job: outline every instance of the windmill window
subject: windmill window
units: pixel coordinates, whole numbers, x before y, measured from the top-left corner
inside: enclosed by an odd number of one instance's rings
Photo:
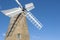
[[[19,32],[17,35],[17,39],[20,40],[21,38],[21,34]]]

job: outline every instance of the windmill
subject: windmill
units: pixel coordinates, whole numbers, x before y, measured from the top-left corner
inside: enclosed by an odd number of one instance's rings
[[[31,23],[35,25],[38,29],[41,29],[42,28],[42,24],[40,23],[36,17],[35,18],[31,12],[29,12],[29,11],[35,8],[33,3],[26,4],[24,8],[18,0],[15,0],[19,6],[19,7],[14,8],[6,10],[0,11],[3,13],[7,16],[11,18],[10,20],[10,24],[8,30],[6,34],[6,36],[5,40],[29,40],[29,34],[27,25],[26,20],[26,18],[31,21]]]

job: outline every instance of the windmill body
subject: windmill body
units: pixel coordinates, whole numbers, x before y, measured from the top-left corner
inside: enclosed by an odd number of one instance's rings
[[[43,28],[42,27],[42,23],[41,25],[40,21],[37,21],[39,20],[35,17],[34,17],[32,13],[30,12],[29,11],[35,8],[33,4],[33,3],[26,4],[24,9],[23,7],[19,1],[17,0],[16,1],[20,7],[14,8],[7,10],[0,11],[5,14],[5,15],[10,17],[10,22],[8,30],[6,34],[6,36],[5,40],[29,40],[29,34],[27,25],[26,20],[26,18],[32,22],[32,24],[33,24],[39,29]]]
[[[27,28],[26,17],[24,16],[24,13],[21,13],[20,15],[18,14],[18,15],[16,15],[15,16],[11,18],[9,26],[6,36],[5,40],[29,40],[29,32],[28,32],[28,27]],[[20,16],[17,18],[18,15]],[[16,18],[18,19],[16,20]],[[15,20],[17,21],[15,22]],[[15,22],[15,23],[14,23]]]

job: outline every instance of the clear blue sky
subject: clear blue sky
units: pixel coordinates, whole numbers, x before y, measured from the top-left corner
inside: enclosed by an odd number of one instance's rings
[[[30,34],[30,40],[60,40],[60,0],[20,0],[20,1],[23,6],[28,3],[33,2],[35,6],[35,7],[36,8],[31,11],[36,18],[38,18],[39,21],[43,24],[43,28],[40,30],[39,30],[32,24],[31,23],[29,20],[27,20],[29,32]],[[0,35],[0,40],[4,40],[4,33],[6,33],[10,19],[10,18],[6,16],[2,13],[0,12]],[[2,10],[8,9],[16,7],[18,7],[18,4],[14,1],[16,0],[0,0],[0,11],[1,11]]]

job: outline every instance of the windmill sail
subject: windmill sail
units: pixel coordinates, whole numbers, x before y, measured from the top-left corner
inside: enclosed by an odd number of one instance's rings
[[[21,8],[23,8],[21,4],[18,0],[16,0],[16,1],[20,7]]]
[[[30,4],[26,4],[25,7],[27,11],[29,11],[35,8],[33,3],[28,3]]]
[[[7,16],[12,17],[16,15],[17,14],[21,13],[22,11],[22,10],[19,6],[18,8],[14,8],[6,10],[0,11],[3,13]]]
[[[30,13],[26,13],[28,14],[26,15],[28,20],[29,20],[39,29],[43,28],[42,27],[42,24],[39,22],[37,18],[33,16],[31,12],[28,12]]]

